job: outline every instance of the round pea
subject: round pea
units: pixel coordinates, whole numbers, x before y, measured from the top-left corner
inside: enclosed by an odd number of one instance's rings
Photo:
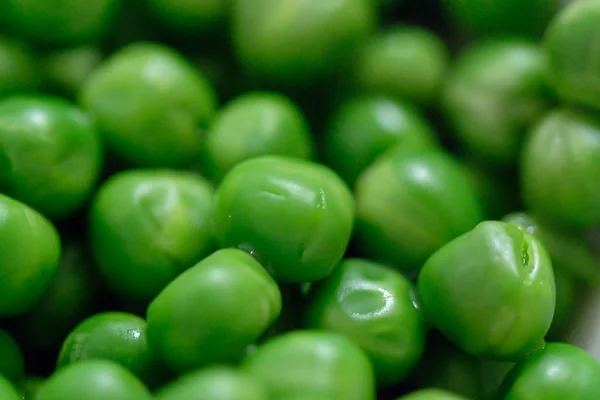
[[[216,364],[233,363],[240,360],[249,345],[257,341],[267,329],[278,317],[281,310],[281,294],[275,282],[258,262],[244,251],[235,249],[223,249],[214,253],[180,275],[163,290],[150,305],[147,310],[148,338],[150,345],[173,370],[181,373],[205,366]]]
[[[318,280],[327,276],[341,259],[348,245],[352,231],[354,212],[354,203],[351,193],[343,181],[332,171],[324,166],[309,161],[281,156],[264,156],[251,159],[239,164],[226,175],[215,193],[211,217],[214,232],[222,247],[237,247],[252,253],[279,282],[305,282]]]
[[[550,75],[555,88],[562,102],[580,104],[600,111],[600,61],[597,55],[600,42],[600,26],[598,22],[600,15],[600,3],[596,1],[584,0],[586,1],[570,1],[552,22],[546,31],[544,42],[550,65]]]
[[[191,34],[194,33],[208,33],[218,28],[222,28],[228,21],[229,14],[232,0],[205,0],[201,1],[189,0],[145,0],[146,4],[157,20],[159,20],[163,25],[176,32]]]
[[[18,382],[24,375],[24,359],[23,354],[19,345],[15,339],[10,333],[3,329],[0,329],[0,375],[13,382]]]
[[[506,400],[519,400],[540,399],[551,400],[574,399],[595,399],[600,391],[600,365],[595,358],[580,348],[564,343],[549,343],[544,349],[534,354],[518,364],[509,375],[504,383],[498,398]]]
[[[496,221],[485,221],[476,226],[472,231],[462,235],[439,249],[427,260],[418,277],[418,288],[425,317],[438,329],[460,348],[466,352],[481,357],[505,360],[516,360],[540,348],[552,321],[555,307],[555,284],[550,258],[540,242],[533,236],[510,224]]]
[[[519,39],[495,39],[478,42],[462,52],[444,85],[442,93],[442,110],[453,132],[466,152],[488,164],[511,165],[517,162],[523,138],[528,128],[539,119],[549,105],[549,91],[547,83],[547,60],[542,48],[536,43]]]
[[[261,345],[254,354],[245,360],[243,368],[266,385],[270,399],[281,400],[285,399],[352,400],[375,400],[375,386],[373,372],[368,358],[359,348],[347,339],[336,333],[316,331],[296,331],[277,336]]]
[[[427,258],[441,246],[458,236],[470,230],[483,219],[483,211],[478,196],[464,167],[447,153],[436,149],[400,145],[393,148],[383,155],[360,176],[355,191],[357,210],[356,239],[365,256],[390,264],[402,271],[409,273],[418,271]]]
[[[89,226],[91,248],[100,272],[108,285],[122,298],[142,302],[149,302],[170,282],[180,273],[194,264],[210,253],[213,243],[209,222],[210,205],[213,197],[213,190],[209,183],[201,177],[185,171],[165,170],[138,170],[134,169],[120,172],[110,178],[99,189],[92,204]]]
[[[78,93],[93,70],[101,64],[103,57],[101,49],[95,46],[87,45],[81,45],[52,51],[43,57],[43,69],[45,73],[45,84],[53,91],[70,98],[75,98]]]
[[[0,253],[0,294],[0,317],[14,316],[23,313],[33,306],[48,288],[55,276],[58,268],[61,250],[60,238],[54,226],[43,216],[31,208],[22,203],[4,195],[0,194]]]
[[[189,373],[169,384],[160,390],[156,395],[156,400],[180,400],[184,399],[205,400],[268,400],[266,388],[248,373],[240,370],[227,367],[212,367]]]
[[[592,183],[600,181],[600,119],[593,114],[584,111],[571,109],[557,109],[546,115],[529,134],[524,145],[520,163],[521,191],[525,205],[541,217],[555,221],[560,224],[587,227],[600,224],[600,186]]]
[[[280,94],[264,92],[247,92],[232,100],[222,108],[209,130],[205,140],[205,173],[219,181],[229,170],[242,161],[258,156],[271,154],[302,158],[312,158],[314,151],[311,134],[306,120],[302,112],[292,101]]]
[[[303,0],[239,0],[234,3],[232,14],[232,37],[235,53],[242,67],[248,74],[279,85],[298,87],[314,84],[336,74],[360,43],[366,39],[375,26],[375,6],[372,0],[324,0],[316,2],[307,2]]]
[[[29,205],[51,219],[64,219],[82,207],[96,185],[103,163],[103,154],[100,139],[91,119],[78,108],[63,99],[35,97],[12,97],[0,102],[0,191]]]
[[[110,28],[120,6],[121,0],[46,0],[42,1],[34,0],[3,0],[0,4],[0,19],[6,23],[8,27],[34,41],[59,45],[87,42],[100,39]]]
[[[21,396],[16,389],[7,378],[0,374],[0,397],[4,400],[22,400]]]
[[[306,324],[309,328],[333,331],[344,335],[362,348],[371,360],[378,385],[389,386],[402,382],[413,369],[422,356],[425,346],[425,330],[423,318],[417,307],[414,289],[411,283],[399,273],[381,265],[363,259],[344,259],[326,280],[318,282],[311,288],[306,313]]]
[[[214,114],[216,105],[216,95],[204,76],[176,51],[161,44],[142,42],[123,47],[97,67],[87,79],[80,92],[80,101],[84,108],[93,114],[109,150],[119,157],[133,165],[151,167],[172,167],[184,165],[192,160],[200,150],[202,142],[202,131],[206,129]]]
[[[446,391],[439,389],[432,388],[430,389],[424,389],[410,393],[397,399],[398,400],[467,400],[466,398],[456,394]]]
[[[37,64],[37,60],[33,51],[27,43],[5,36],[0,36],[0,99],[10,95],[28,93],[32,93],[39,89],[41,84],[41,79]]]
[[[353,97],[345,100],[333,113],[328,120],[324,138],[325,143],[324,150],[327,163],[352,187],[362,172],[389,148],[397,144],[413,144],[437,146],[438,142],[433,128],[430,123],[415,107],[403,101],[395,100],[387,96],[372,95]]]
[[[47,379],[37,393],[36,400],[79,400],[83,399],[90,400],[151,400],[152,396],[146,387],[130,372],[124,367],[114,362],[106,360],[87,360],[72,364],[56,371],[51,377]]]
[[[77,325],[71,332],[64,341],[57,362],[57,370],[70,364],[90,359],[104,359],[116,362],[125,367],[142,381],[151,386],[158,385],[166,375],[166,370],[156,354],[149,346],[147,342],[147,324],[145,320],[132,314],[121,312],[102,312],[89,317]]]
[[[415,26],[407,26],[401,27],[395,26],[373,37],[357,55],[355,78],[355,84],[359,92],[374,93],[387,95],[419,104],[431,104],[436,98],[446,72],[449,56],[445,43],[434,33],[426,28]]]

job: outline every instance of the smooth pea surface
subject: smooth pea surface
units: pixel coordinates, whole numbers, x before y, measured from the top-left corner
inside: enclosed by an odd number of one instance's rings
[[[436,98],[445,74],[449,56],[445,44],[434,32],[421,27],[412,26],[392,27],[378,35],[371,38],[364,48],[357,56],[355,83],[359,92],[383,94],[407,101],[423,104],[432,103]]]
[[[31,208],[22,203],[4,195],[0,194],[0,244],[0,274],[1,278],[0,283],[0,317],[14,316],[24,312],[32,307],[50,285],[57,272],[61,250],[60,238],[54,226],[43,216]]]
[[[156,353],[151,350],[147,342],[147,324],[145,320],[132,314],[121,312],[103,312],[94,315],[84,320],[74,328],[64,341],[57,362],[57,370],[70,364],[90,359],[104,359],[116,362],[125,367],[149,386],[157,386],[166,375],[165,370]]]
[[[425,328],[423,318],[416,305],[416,295],[411,283],[398,272],[373,262],[360,259],[344,259],[328,278],[315,284],[310,290],[309,300],[306,314],[306,323],[309,328],[327,330],[343,334],[362,348],[371,360],[378,384],[385,386],[401,382],[412,370],[423,354],[425,343]]]
[[[78,108],[65,100],[58,98],[36,97],[13,97],[0,102],[0,191],[26,203],[51,219],[63,219],[81,208],[94,188],[103,164],[102,144],[91,119]]]
[[[521,400],[540,399],[555,400],[570,399],[591,400],[596,399],[600,390],[600,365],[595,358],[580,348],[564,343],[550,343],[543,349],[516,366],[507,378],[498,397],[504,400]]]
[[[365,256],[389,263],[400,270],[409,273],[418,271],[428,257],[442,245],[475,227],[483,218],[483,211],[477,194],[465,169],[448,154],[441,150],[426,148],[403,147],[398,145],[382,156],[362,174],[357,183],[355,193],[357,205],[357,215],[356,238]]]
[[[460,55],[444,85],[442,96],[442,109],[462,147],[472,156],[489,164],[505,165],[513,165],[518,158],[523,138],[527,130],[543,113],[549,107],[549,89],[546,81],[547,71],[547,62],[543,50],[536,42],[519,39],[490,39],[478,42],[464,50]]]
[[[588,227],[600,223],[600,186],[590,183],[600,181],[600,119],[596,115],[579,110],[561,108],[548,113],[528,135],[521,154],[520,171],[521,193],[526,205],[534,212],[557,223],[582,227]]]
[[[35,376],[29,376],[24,379],[20,382],[18,387],[22,397],[22,400],[35,400],[38,393],[46,379],[41,377]]]
[[[427,260],[418,278],[418,288],[425,317],[462,350],[473,355],[504,360],[516,360],[540,348],[553,318],[556,294],[552,265],[549,256],[538,239],[510,224],[494,221],[484,221],[471,231],[457,238],[439,249]]]
[[[147,329],[150,346],[159,353],[163,360],[174,370],[181,373],[212,364],[227,364],[239,361],[249,345],[254,343],[278,317],[281,310],[281,294],[275,282],[258,262],[244,251],[236,249],[223,249],[214,253],[180,275],[161,292],[148,307],[147,314],[148,325]]]
[[[0,329],[0,375],[1,375],[13,382],[17,382],[24,376],[24,361],[22,352],[20,347],[13,336],[8,332],[6,330]]]
[[[146,42],[138,42],[122,48],[94,70],[82,88],[79,97],[84,108],[94,115],[108,148],[122,159],[136,166],[161,167],[179,167],[191,161],[198,152],[202,141],[202,130],[206,128],[214,115],[216,104],[216,95],[204,76],[176,51],[162,44]]]
[[[224,106],[221,110],[207,133],[205,143],[206,161],[202,172],[218,181],[234,166],[247,159],[259,156],[273,154],[302,158],[311,158],[314,153],[312,139],[308,124],[301,110],[290,100],[284,96],[277,93],[263,92],[248,92],[237,97]]]
[[[114,362],[105,360],[87,360],[72,364],[54,373],[42,386],[37,393],[36,400],[79,400],[83,399],[90,400],[151,400],[152,396],[146,387],[130,372],[124,367]]]
[[[346,400],[368,400],[375,399],[375,384],[371,365],[366,355],[355,345],[347,339],[336,333],[312,331],[297,331],[280,335],[263,344],[243,363],[243,368],[266,385],[270,399],[276,400],[309,398],[313,399]]]
[[[160,390],[156,396],[157,400],[180,400],[184,399],[205,400],[268,400],[266,388],[255,378],[243,371],[236,369],[224,367],[213,367],[189,373],[176,380]]]
[[[423,389],[398,398],[397,400],[467,400],[467,398],[461,396],[453,393],[438,389]]]
[[[39,89],[41,81],[40,74],[38,69],[36,56],[34,52],[27,43],[5,36],[0,36],[0,97],[4,97],[15,94],[32,93]]]
[[[213,188],[204,178],[184,171],[132,169],[121,172],[107,180],[96,194],[92,205],[89,224],[91,245],[95,261],[107,284],[122,298],[148,303],[170,282],[180,273],[194,264],[210,253],[213,244],[209,221],[210,206],[213,195]]]
[[[237,247],[251,252],[279,282],[306,282],[322,279],[330,273],[345,252],[351,235],[354,217],[354,202],[350,191],[343,181],[332,171],[326,167],[310,161],[280,156],[263,156],[243,162],[230,171],[217,189],[211,215],[214,232],[222,247]]]
[[[348,98],[332,114],[329,118],[325,134],[324,154],[327,162],[352,188],[362,172],[390,147],[399,144],[413,145],[413,144],[437,146],[438,142],[433,128],[428,120],[413,106],[409,103],[381,95],[371,95]]]
[[[10,381],[2,375],[0,375],[0,397],[4,400],[22,400],[22,398]]]

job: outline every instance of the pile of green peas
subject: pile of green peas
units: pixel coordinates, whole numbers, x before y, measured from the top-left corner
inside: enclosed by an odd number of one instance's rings
[[[600,225],[600,0],[0,0],[0,400],[600,400],[600,362],[569,338],[586,293],[600,290],[600,256],[589,238]]]

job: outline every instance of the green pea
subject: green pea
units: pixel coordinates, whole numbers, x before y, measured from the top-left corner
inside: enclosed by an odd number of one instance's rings
[[[543,33],[548,23],[563,3],[561,0],[495,0],[491,1],[469,0],[443,0],[441,3],[442,9],[450,21],[458,28],[471,35],[494,35],[505,34],[519,36],[538,37]]]
[[[176,32],[191,34],[194,33],[209,33],[218,28],[222,28],[228,21],[229,13],[232,0],[206,0],[202,1],[186,0],[145,0],[150,10],[157,19],[170,29]]]
[[[390,264],[404,272],[411,273],[418,271],[427,258],[441,246],[458,236],[470,230],[483,219],[479,198],[464,167],[447,153],[437,149],[408,147],[400,145],[393,148],[381,157],[362,174],[357,183],[355,191],[357,206],[356,240],[365,256]]]
[[[102,147],[99,136],[90,118],[75,106],[64,100],[57,98],[23,97],[12,97],[0,102],[0,191],[25,203],[52,219],[64,219],[82,207],[94,188],[99,176],[103,162]]]
[[[489,164],[508,166],[516,163],[525,133],[532,123],[536,122],[549,105],[549,91],[546,80],[548,67],[546,57],[541,47],[535,43],[519,39],[495,39],[477,42],[462,52],[444,85],[442,93],[442,110],[451,128],[452,133],[459,139],[460,144],[469,154]]]
[[[24,375],[24,361],[23,354],[19,345],[11,334],[5,330],[0,329],[0,375],[13,382],[19,381]]]
[[[46,85],[53,91],[66,97],[75,98],[78,92],[83,86],[93,70],[101,64],[103,57],[101,50],[97,47],[89,45],[71,47],[52,51],[43,58],[43,68],[45,73]]]
[[[280,335],[264,343],[243,363],[243,368],[266,385],[270,400],[299,399],[338,400],[375,400],[375,384],[371,365],[366,355],[354,344],[339,334],[319,331],[296,331]]]
[[[146,387],[130,372],[124,367],[114,362],[105,360],[87,360],[72,364],[55,372],[42,386],[36,396],[35,400],[79,400],[83,399],[90,400],[151,400],[152,396]]]
[[[172,167],[184,165],[199,153],[202,141],[202,130],[206,129],[214,114],[216,105],[216,95],[204,76],[177,52],[161,44],[143,42],[127,45],[119,50],[94,70],[81,89],[80,100],[83,106],[94,115],[108,148],[116,155],[134,165],[152,167]]]
[[[61,252],[61,246],[60,239],[56,230],[50,222],[36,211],[22,203],[4,195],[0,194],[0,250],[0,294],[0,317],[14,316],[23,313],[32,307],[50,285],[57,271]]]
[[[555,307],[555,285],[550,258],[541,243],[533,236],[510,224],[496,221],[485,221],[476,226],[473,230],[444,245],[427,260],[418,278],[418,288],[424,312],[429,321],[461,349],[470,354],[500,360],[516,360],[540,348],[552,321]]]
[[[92,251],[99,269],[107,284],[122,298],[142,302],[149,302],[175,277],[210,253],[213,243],[209,222],[210,206],[214,191],[209,183],[201,177],[185,171],[165,170],[133,170],[121,171],[107,180],[99,189],[92,204],[89,226]]]
[[[211,218],[214,232],[222,247],[237,247],[252,253],[279,282],[305,282],[318,280],[327,276],[341,259],[348,245],[352,230],[354,211],[354,202],[350,191],[341,179],[331,170],[323,166],[309,161],[281,156],[264,156],[251,159],[237,165],[225,177],[217,189],[213,203]]]
[[[436,99],[445,74],[449,56],[445,43],[434,33],[426,28],[415,26],[394,26],[373,37],[357,55],[355,78],[355,84],[360,92],[383,94],[420,104],[431,104]]]
[[[520,168],[521,193],[525,203],[533,212],[546,219],[553,220],[560,224],[587,227],[600,224],[600,187],[590,183],[600,180],[600,118],[580,110],[566,109],[557,109],[546,115],[528,135],[522,154]]]
[[[401,397],[396,400],[467,400],[467,398],[461,396],[453,393],[438,389],[421,389],[423,390],[416,391],[409,394]]]
[[[353,97],[347,99],[337,108],[329,118],[325,133],[325,143],[324,150],[327,163],[352,187],[362,172],[387,150],[397,144],[419,144],[437,146],[438,142],[433,128],[427,119],[414,107],[408,103],[396,100],[386,96],[374,95]]]
[[[30,376],[21,381],[19,385],[20,392],[23,400],[35,400],[38,393],[45,381],[45,378],[40,377],[36,376]]]
[[[574,399],[595,399],[600,391],[600,365],[595,358],[580,348],[568,344],[558,343],[549,343],[545,348],[518,364],[507,378],[498,397],[505,400],[519,400],[540,399],[551,400]]]
[[[42,1],[34,0],[4,0],[0,5],[0,19],[15,31],[34,41],[62,45],[92,41],[100,39],[110,27],[120,6],[121,0],[46,0]]]
[[[159,353],[165,362],[174,370],[181,373],[205,366],[215,364],[233,363],[240,360],[249,345],[257,341],[278,316],[281,310],[281,295],[276,284],[260,264],[244,251],[233,249],[223,249],[214,253],[180,275],[162,291],[150,305],[147,311],[148,328],[147,329],[150,346]]]
[[[156,395],[157,400],[180,400],[184,399],[205,400],[268,400],[266,388],[246,372],[228,367],[213,367],[189,373],[169,384],[160,390]]]
[[[28,93],[32,93],[39,89],[41,81],[39,70],[36,64],[37,60],[33,51],[26,43],[6,36],[0,36],[0,97],[3,98],[10,95]]]
[[[306,323],[309,328],[333,331],[344,335],[362,348],[371,360],[379,386],[389,386],[402,382],[413,369],[422,356],[425,345],[425,329],[422,316],[417,307],[414,289],[411,283],[399,273],[381,265],[363,259],[344,259],[328,278],[312,286],[306,313]]]
[[[9,380],[0,374],[0,397],[3,400],[22,400],[22,398],[15,388],[10,382]]]
[[[137,316],[122,312],[101,312],[85,319],[74,328],[64,341],[57,362],[57,370],[73,363],[91,359],[105,359],[118,363],[126,368],[149,386],[156,386],[166,377],[166,370],[156,354],[149,346],[147,342],[147,324],[145,320]]]
[[[291,100],[277,93],[259,92],[247,92],[234,99],[224,106],[208,131],[205,141],[205,172],[216,180],[220,180],[229,170],[242,161],[258,156],[271,154],[302,158],[312,158],[314,153],[313,143],[308,124],[301,110]]]
[[[234,3],[232,14],[232,37],[235,53],[244,70],[251,75],[279,85],[298,87],[314,84],[338,73],[338,68],[342,68],[347,58],[353,55],[355,50],[368,36],[375,26],[375,7],[372,0],[324,0],[316,2],[307,2],[303,0],[239,0]]]
[[[559,96],[563,102],[579,104],[600,110],[600,66],[600,61],[597,56],[597,51],[600,41],[600,26],[597,22],[600,17],[600,2],[589,0],[582,1],[570,1],[552,22],[546,31],[544,43],[549,60],[552,81]]]

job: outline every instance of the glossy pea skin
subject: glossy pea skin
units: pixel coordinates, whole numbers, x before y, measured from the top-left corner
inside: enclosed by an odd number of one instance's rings
[[[40,74],[37,65],[37,60],[33,50],[24,42],[5,36],[0,36],[0,98],[16,94],[32,93],[39,89],[41,81]]]
[[[159,390],[156,395],[156,400],[180,400],[184,399],[205,400],[268,400],[266,388],[249,374],[241,370],[228,367],[212,367],[188,373]]]
[[[362,41],[366,39],[375,26],[375,7],[372,0],[327,0],[316,2],[308,2],[301,0],[238,0],[233,3],[232,16],[232,37],[235,54],[243,69],[250,75],[275,84],[295,88],[315,84],[335,74]]]
[[[354,215],[354,203],[351,192],[342,180],[332,171],[326,167],[310,161],[281,156],[264,156],[251,159],[239,164],[226,175],[216,191],[211,214],[213,231],[222,247],[237,247],[252,253],[278,282],[310,282],[326,277],[345,253],[352,231]]]
[[[93,70],[100,65],[103,59],[103,54],[100,48],[92,45],[82,45],[51,51],[42,58],[42,67],[44,72],[45,84],[50,90],[66,97],[75,99],[79,91]]]
[[[538,37],[544,32],[548,23],[561,6],[561,0],[496,0],[490,1],[468,0],[443,0],[441,4],[443,12],[456,28],[472,36],[511,35],[511,36]]]
[[[575,227],[585,228],[600,223],[600,187],[593,183],[600,180],[600,119],[594,115],[581,110],[561,108],[550,112],[535,126],[526,139],[520,160],[520,171],[521,193],[526,206],[541,217],[562,225],[571,225]]]
[[[0,375],[13,382],[17,382],[24,376],[24,361],[23,354],[19,345],[15,339],[10,333],[3,329],[0,329]]]
[[[412,273],[417,272],[428,257],[441,246],[458,236],[470,230],[483,219],[483,211],[477,194],[466,171],[461,164],[444,151],[427,148],[404,147],[400,145],[391,149],[383,155],[360,176],[355,189],[357,209],[356,240],[365,256],[391,265],[403,272]]]
[[[319,331],[295,331],[277,336],[258,347],[257,351],[244,361],[241,367],[266,385],[270,399],[275,400],[299,399],[338,400],[375,400],[375,384],[371,365],[366,355],[355,345],[344,337],[336,333]]]
[[[33,41],[57,45],[65,45],[93,41],[100,39],[110,27],[121,4],[121,0],[46,0],[41,2],[36,0],[4,0],[0,5],[0,19],[6,23],[9,28]]]
[[[51,97],[12,97],[0,102],[0,191],[29,205],[51,219],[64,219],[81,208],[95,186],[103,165],[103,147],[98,133],[90,117],[73,104],[62,99]]]
[[[149,344],[175,372],[182,373],[213,364],[228,364],[238,362],[246,351],[247,346],[257,341],[266,330],[278,317],[281,310],[281,295],[276,284],[260,264],[244,251],[236,249],[222,249],[212,254],[181,274],[162,291],[149,306],[147,312],[147,328]]]
[[[496,221],[486,221],[479,224],[473,229],[440,248],[427,260],[418,277],[418,289],[423,310],[427,319],[439,330],[463,351],[480,357],[508,361],[517,360],[540,347],[553,319],[556,294],[552,266],[549,255],[537,238],[510,224]]]
[[[156,353],[149,346],[147,340],[147,324],[145,320],[135,315],[123,312],[102,312],[89,317],[77,325],[69,334],[64,341],[57,360],[57,370],[74,363],[92,359],[103,359],[113,361],[125,367],[142,381],[151,386],[158,385],[166,376],[166,370]]]
[[[327,165],[331,166],[352,188],[362,172],[387,150],[397,144],[414,145],[412,144],[437,146],[438,142],[433,128],[427,119],[413,106],[409,103],[381,95],[366,95],[348,98],[335,110],[326,123],[324,152]]]
[[[507,378],[497,398],[505,400],[524,400],[537,399],[558,400],[567,399],[590,400],[596,399],[600,390],[600,365],[595,358],[580,348],[564,343],[548,343],[546,347],[517,365]]]
[[[58,268],[61,250],[60,238],[54,226],[44,217],[36,211],[22,203],[4,195],[0,194],[0,253],[0,294],[0,317],[8,317],[20,314],[32,307],[50,285],[56,274]]]
[[[600,5],[597,1],[589,0],[569,2],[552,22],[546,31],[544,39],[544,44],[550,63],[550,77],[561,100],[566,103],[580,104],[600,111],[600,83],[599,78],[600,62],[598,58],[598,47],[600,43],[600,26],[597,22],[600,17]]]
[[[371,360],[376,378],[379,386],[388,386],[402,382],[412,370],[422,356],[425,345],[425,328],[423,318],[416,305],[416,294],[411,283],[398,272],[376,263],[361,259],[344,259],[328,277],[314,285],[310,291],[305,319],[307,328],[337,332],[344,335],[362,348]]]
[[[2,375],[0,375],[0,397],[4,400],[22,400],[22,398],[10,381]]]
[[[423,390],[416,391],[409,394],[401,397],[395,400],[467,400],[467,398],[461,396],[453,393],[438,389],[421,389]]]
[[[278,93],[260,92],[248,92],[233,99],[222,108],[207,132],[205,140],[205,165],[203,172],[218,181],[233,167],[243,161],[254,157],[272,154],[309,159],[313,157],[314,151],[310,129],[307,121],[299,107],[286,97]]]
[[[209,33],[219,28],[223,28],[228,21],[232,0],[205,0],[200,2],[192,0],[144,0],[156,19],[169,29],[179,33]]]
[[[548,62],[542,48],[537,43],[519,39],[489,39],[477,42],[464,50],[460,54],[443,87],[441,104],[443,113],[450,126],[452,131],[465,151],[488,164],[504,166],[513,165],[517,161],[524,135],[530,127],[545,111],[549,105],[549,91],[547,81]]]
[[[144,167],[179,167],[191,161],[201,148],[202,132],[207,127],[215,112],[216,96],[205,77],[176,51],[158,43],[138,42],[121,48],[94,70],[81,89],[79,99],[84,108],[94,115],[109,150],[132,165]]]
[[[147,304],[170,282],[180,273],[194,264],[210,253],[213,244],[209,221],[210,206],[213,195],[213,188],[206,180],[199,176],[185,171],[132,169],[120,172],[105,181],[96,194],[91,208],[89,227],[92,252],[100,272],[109,287],[122,298]]]
[[[364,47],[357,55],[355,78],[356,90],[363,93],[382,94],[423,105],[431,104],[436,99],[447,68],[449,56],[445,43],[433,32],[423,27],[411,26],[394,26],[371,38]]]
[[[87,360],[72,364],[55,372],[42,386],[36,396],[35,400],[79,400],[83,399],[90,400],[151,400],[152,396],[146,387],[130,372],[124,367],[114,362],[105,360]]]

